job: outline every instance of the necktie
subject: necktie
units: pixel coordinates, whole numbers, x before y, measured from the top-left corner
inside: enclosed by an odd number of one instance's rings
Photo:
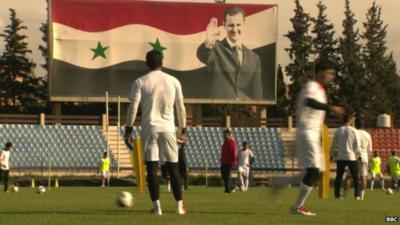
[[[234,46],[233,49],[234,52],[240,64],[242,64],[242,58],[239,51],[240,51],[239,47],[238,46]]]

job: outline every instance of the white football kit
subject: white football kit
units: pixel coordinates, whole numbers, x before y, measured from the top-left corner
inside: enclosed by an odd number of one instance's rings
[[[247,150],[241,151],[238,154],[238,170],[242,172],[244,172],[248,174],[250,166],[250,159],[254,157],[253,152],[249,149],[245,149]]]
[[[145,161],[156,161],[178,163],[178,147],[176,139],[176,132],[174,116],[174,108],[178,101],[183,99],[181,84],[176,78],[157,69],[156,71],[152,71],[136,80],[132,85],[129,98],[132,102],[139,101],[141,102],[142,112],[142,119],[141,123],[142,127],[141,135]]]
[[[367,176],[368,174],[368,156],[372,151],[372,140],[371,136],[367,131],[363,130],[358,130],[358,133],[360,141],[360,153],[361,161],[359,167],[359,172],[360,176]]]
[[[303,168],[309,168],[313,167],[322,169],[322,163],[323,161],[321,151],[321,144],[320,140],[321,136],[321,129],[325,116],[325,111],[323,110],[315,109],[306,105],[306,99],[310,98],[325,104],[327,103],[327,98],[325,89],[322,85],[315,81],[309,81],[302,89],[297,100],[296,121],[297,125],[296,134],[296,139],[295,143],[297,156],[299,161],[299,166]]]
[[[250,161],[250,159],[254,157],[253,153],[250,149],[246,149],[246,150],[238,152],[238,175],[240,186],[243,191],[247,191],[249,184]]]

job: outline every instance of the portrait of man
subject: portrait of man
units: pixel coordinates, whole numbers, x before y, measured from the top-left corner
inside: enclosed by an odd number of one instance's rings
[[[226,36],[223,40],[217,40],[221,33],[218,27],[218,23],[217,18],[211,18],[206,30],[206,41],[201,44],[197,50],[197,56],[199,60],[207,66],[208,75],[211,76],[209,87],[207,90],[209,97],[219,99],[254,99],[259,100],[263,98],[261,64],[259,56],[243,44],[243,35],[245,23],[245,11],[239,7],[233,6],[226,9],[224,13],[224,18],[223,25]]]

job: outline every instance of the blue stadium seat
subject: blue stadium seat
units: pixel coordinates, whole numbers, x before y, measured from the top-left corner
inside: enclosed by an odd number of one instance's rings
[[[13,142],[15,147],[10,162],[12,166],[21,168],[26,167],[32,168],[37,167],[41,167],[43,163],[48,157],[52,158],[53,167],[98,167],[98,161],[102,154],[107,148],[106,140],[104,140],[100,126],[72,125],[46,125],[42,126],[38,125],[16,124],[0,124],[0,133],[3,140]],[[111,154],[112,166],[116,165],[115,157]]]

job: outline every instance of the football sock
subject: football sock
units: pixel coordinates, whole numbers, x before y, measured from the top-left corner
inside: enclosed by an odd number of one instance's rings
[[[157,214],[161,215],[162,213],[160,202],[160,200],[157,200],[153,202],[153,208]]]
[[[179,209],[183,208],[183,202],[184,201],[180,200],[178,201],[177,202],[177,208]]]

